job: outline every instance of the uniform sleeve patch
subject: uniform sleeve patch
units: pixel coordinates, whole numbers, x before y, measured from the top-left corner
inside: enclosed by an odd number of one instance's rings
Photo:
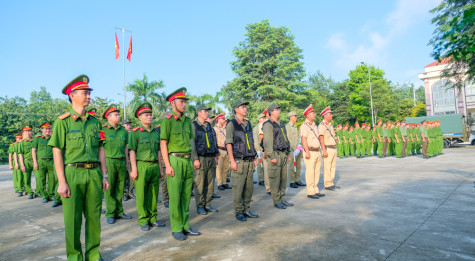
[[[34,137],[41,137],[43,135],[37,135]]]
[[[101,130],[100,133],[100,141],[102,141],[106,139],[105,134],[105,132]]]
[[[62,120],[70,116],[71,114],[68,112],[67,112],[63,114],[57,117],[57,118]]]
[[[136,127],[132,130],[134,131],[138,131],[136,130],[140,129],[140,127]]]
[[[169,119],[174,115],[170,114],[168,115],[164,118]]]
[[[102,127],[106,127],[107,125],[108,124],[104,124],[103,126],[102,124]]]

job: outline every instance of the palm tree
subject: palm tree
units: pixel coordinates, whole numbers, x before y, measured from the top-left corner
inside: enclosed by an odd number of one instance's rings
[[[132,83],[126,86],[126,90],[133,92],[134,98],[130,102],[128,107],[130,111],[134,111],[139,105],[146,102],[151,104],[153,106],[154,116],[159,118],[163,116],[167,104],[165,98],[166,96],[164,92],[158,94],[157,90],[165,87],[165,86],[162,80],[149,82],[147,77],[144,72],[143,79],[137,79]]]

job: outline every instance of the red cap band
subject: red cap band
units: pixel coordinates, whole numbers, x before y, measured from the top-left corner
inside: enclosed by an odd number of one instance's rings
[[[308,109],[304,111],[303,115],[306,116],[307,116],[307,114],[313,111],[314,111],[313,107],[312,107],[308,108]]]
[[[44,124],[40,126],[41,128],[46,127],[51,127],[51,124],[47,123]]]
[[[177,93],[171,96],[168,101],[170,102],[174,100],[174,99],[181,98],[186,98],[186,96],[184,92],[180,92],[178,93]]]
[[[224,117],[224,114],[218,114],[220,115],[216,116],[216,120],[217,119]]]
[[[73,91],[79,89],[89,89],[89,87],[87,83],[82,81],[78,81],[80,82],[77,82],[68,87],[65,92],[66,92],[66,95],[68,95]]]
[[[151,108],[147,107],[142,107],[144,108],[140,108],[137,112],[136,116],[138,117],[141,113],[143,111],[147,110],[151,110]]]
[[[106,119],[108,115],[108,114],[113,111],[117,111],[118,110],[114,107],[111,108],[105,112],[104,116],[105,116]]]

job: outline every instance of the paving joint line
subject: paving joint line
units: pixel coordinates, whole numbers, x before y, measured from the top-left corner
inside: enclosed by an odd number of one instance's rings
[[[434,214],[454,193],[458,188],[470,178],[473,176],[473,173],[472,173],[464,179],[445,199],[440,203],[437,207],[421,224],[405,239],[383,260],[386,260],[396,252],[405,242],[423,226]]]

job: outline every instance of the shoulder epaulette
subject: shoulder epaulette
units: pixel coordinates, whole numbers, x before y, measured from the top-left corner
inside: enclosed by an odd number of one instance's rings
[[[70,116],[71,114],[68,112],[65,113],[57,117],[58,119],[62,119],[62,120]]]
[[[133,131],[138,131],[136,130],[140,129],[139,125],[138,127],[133,128]]]
[[[106,127],[107,125],[108,124],[104,124],[103,126],[102,124],[102,127]]]
[[[168,119],[172,117],[174,115],[170,114],[168,115],[164,118]]]
[[[34,137],[41,137],[43,135],[37,135]]]

